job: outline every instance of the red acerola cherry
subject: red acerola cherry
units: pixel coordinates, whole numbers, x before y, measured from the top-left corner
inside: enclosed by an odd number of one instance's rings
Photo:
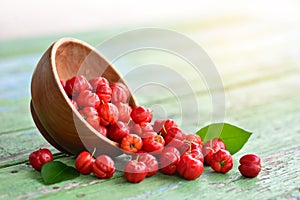
[[[147,177],[148,177],[152,176],[158,172],[158,162],[156,158],[152,155],[148,153],[144,152],[139,152],[136,154],[138,155],[133,158],[133,159],[137,159],[137,156],[139,156],[139,160],[140,162],[144,162],[147,167]]]
[[[78,171],[82,174],[86,175],[91,173],[93,168],[93,165],[95,161],[94,157],[88,152],[86,151],[82,151],[77,157],[75,161],[75,166]]]
[[[77,105],[81,107],[91,107],[98,108],[100,104],[100,100],[98,96],[94,93],[89,90],[83,90],[85,91],[81,91],[76,99]]]
[[[98,86],[96,90],[96,94],[97,94],[99,98],[102,103],[109,103],[111,100],[112,91],[110,87],[108,86],[110,85],[101,85],[99,86]]]
[[[101,125],[96,129],[96,130],[101,134],[106,137],[107,137],[107,132],[108,132],[106,127]]]
[[[132,121],[129,124],[130,133],[139,135],[140,137],[145,138],[143,137],[148,137],[150,132],[151,134],[149,135],[153,135],[152,133],[154,132],[156,136],[156,133],[155,133],[151,124],[147,122],[142,122],[139,124],[137,124]]]
[[[253,178],[257,176],[261,170],[260,156],[253,154],[246,154],[248,155],[244,155],[240,160],[239,159],[240,165],[238,168],[241,174],[245,177],[249,178]]]
[[[154,134],[148,137],[146,137],[142,139],[143,143],[143,150],[152,154],[160,154],[164,148],[165,142],[162,136],[160,135],[158,135],[154,132],[153,132]]]
[[[124,170],[124,175],[127,180],[128,181],[132,183],[138,183],[144,180],[148,173],[147,167],[145,163],[138,160],[140,159],[138,158],[134,160],[132,160],[126,163]]]
[[[77,75],[66,81],[65,90],[67,94],[68,95],[74,97],[75,97],[82,91],[91,89],[91,85],[89,83],[83,75]]]
[[[202,153],[202,151],[198,143],[192,142],[185,140],[183,145],[179,148],[179,150],[181,154],[181,155],[186,154],[191,154],[195,155],[195,157],[203,162],[204,162],[204,157]]]
[[[128,135],[129,133],[129,129],[127,125],[123,122],[122,121],[118,121],[118,122],[111,125],[108,130],[108,138],[116,142],[121,143],[122,139]]]
[[[185,154],[192,155],[192,157],[195,157],[193,158],[200,160],[203,164],[204,162],[204,157],[202,153],[201,149],[195,148],[197,149],[192,149],[184,153],[183,155]]]
[[[130,121],[129,125],[129,129],[131,134],[135,134],[141,136],[142,134],[142,129],[140,125],[141,124],[137,124],[133,121]]]
[[[106,155],[101,155],[97,157],[93,165],[93,170],[92,170],[95,176],[102,179],[105,178],[111,178],[113,175],[115,171],[114,161],[108,156]]]
[[[180,154],[178,150],[176,148],[172,147],[165,147],[163,151],[160,155],[161,172],[168,175],[172,175],[176,173],[177,167],[177,165],[180,159]]]
[[[142,122],[151,122],[152,118],[152,112],[150,110],[145,108],[146,107],[140,106],[136,106],[138,107],[133,108],[131,113],[131,117],[133,121],[137,124],[140,124]]]
[[[84,107],[83,109],[79,111],[79,112],[84,119],[95,129],[97,130],[99,126],[100,120],[100,116],[99,118],[97,110],[93,107]]]
[[[118,120],[118,110],[116,106],[111,103],[103,103],[105,104],[101,104],[98,109],[98,113],[100,117],[100,124],[104,126],[108,126],[108,125],[116,123]]]
[[[202,173],[204,168],[203,164],[200,160],[196,158],[191,154],[186,154],[182,155],[179,162],[177,166],[177,170],[180,176],[181,176],[187,180],[193,180],[201,176]]]
[[[167,132],[164,137],[166,145],[171,146],[178,148],[182,146],[184,142],[186,135],[181,129],[176,126],[173,126],[166,130]]]
[[[222,149],[220,149],[216,153],[215,152],[211,158],[211,168],[215,171],[219,173],[226,173],[231,170],[233,166],[233,162],[231,154],[226,150]]]
[[[98,86],[105,85],[109,85],[109,83],[107,79],[103,77],[96,77],[90,80],[89,81],[90,84],[92,88],[93,92],[96,92],[96,88],[97,90]]]
[[[38,171],[40,171],[42,167],[45,163],[53,161],[53,156],[50,150],[46,149],[47,148],[43,148],[41,149],[40,149],[31,153],[29,156],[29,161],[32,167]]]
[[[154,123],[153,127],[154,131],[160,134],[164,137],[166,136],[167,132],[168,129],[172,127],[177,127],[177,125],[175,121],[171,119],[166,119],[168,120],[156,120]]]
[[[120,121],[124,121],[122,122],[128,123],[130,120],[130,116],[132,109],[129,105],[130,104],[126,103],[119,102],[114,105],[118,108],[118,114],[119,112],[118,119]]]
[[[218,150],[222,149],[226,149],[226,147],[223,141],[219,138],[215,138],[215,139],[207,141],[204,145],[202,149],[202,150],[204,157],[205,163],[210,166],[211,160],[212,155],[218,151]]]
[[[203,145],[203,142],[200,136],[196,134],[186,134],[186,136],[185,140],[199,144],[199,148],[202,149]]]
[[[110,86],[112,90],[111,101],[111,102],[115,104],[116,103],[120,102],[125,103],[127,103],[128,99],[129,99],[130,93],[128,89],[124,84],[119,82],[116,82],[110,85]]]

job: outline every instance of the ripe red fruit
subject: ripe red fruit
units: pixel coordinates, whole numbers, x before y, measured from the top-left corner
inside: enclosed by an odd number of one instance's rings
[[[93,170],[92,170],[95,176],[99,178],[111,178],[113,175],[115,171],[114,161],[108,156],[106,155],[101,155],[97,157],[93,165]]]
[[[260,157],[258,155],[252,154],[246,154],[248,155],[244,155],[240,160],[239,159],[240,165],[238,168],[240,172],[244,177],[251,178],[256,177],[259,173],[261,169]]]
[[[89,81],[90,84],[92,88],[93,92],[96,92],[97,87],[103,85],[109,85],[109,83],[107,79],[103,77],[96,77],[90,80]]]
[[[153,126],[153,130],[158,133],[160,132],[160,131],[163,127],[165,120],[161,119],[157,119],[156,121],[155,119]]]
[[[142,139],[143,143],[143,150],[150,153],[154,155],[155,154],[160,154],[164,148],[165,141],[161,135],[158,135],[154,132],[153,131],[154,134],[148,137],[146,137]]]
[[[226,173],[231,170],[233,166],[233,162],[231,154],[226,150],[222,149],[221,149],[215,153],[211,158],[211,168],[215,171],[221,173]]]
[[[186,135],[181,129],[176,126],[174,126],[167,129],[167,132],[164,138],[165,140],[166,145],[171,146],[178,148],[182,146],[184,142]]]
[[[43,148],[41,149],[40,149],[31,153],[29,156],[29,161],[32,167],[38,171],[40,171],[42,167],[45,163],[53,161],[53,156],[50,150],[46,149],[47,148]]]
[[[111,101],[111,102],[115,104],[116,103],[120,102],[125,103],[127,103],[128,99],[129,99],[130,93],[128,89],[124,84],[119,82],[116,82],[110,85],[110,86],[112,90]]]
[[[187,180],[193,180],[201,176],[202,173],[204,168],[203,163],[198,159],[193,156],[193,154],[185,154],[180,157],[180,160],[177,166],[177,170],[180,176],[181,176]]]
[[[100,104],[100,100],[98,96],[94,93],[89,90],[83,90],[85,91],[81,91],[76,99],[77,105],[81,107],[91,107],[98,108]]]
[[[202,149],[203,155],[204,155],[204,159],[206,164],[209,165],[211,164],[211,159],[212,155],[218,151],[218,150],[222,149],[226,149],[226,147],[223,141],[219,138],[215,138],[215,139],[207,141],[204,145]]]
[[[151,122],[152,118],[152,112],[148,109],[144,108],[146,107],[140,106],[136,106],[138,107],[133,108],[131,113],[131,117],[133,121],[137,124],[141,123],[142,122]]]
[[[125,137],[129,134],[129,130],[128,126],[123,122],[119,121],[118,122],[111,125],[108,130],[108,138],[116,142],[120,143],[124,137]]]
[[[79,112],[84,119],[94,128],[97,130],[99,126],[100,120],[100,116],[99,118],[97,110],[93,107],[84,107],[83,109],[79,111]]]
[[[127,153],[135,153],[142,149],[143,144],[142,140],[138,135],[132,134],[128,134],[127,136],[123,138],[120,146],[122,150],[123,150]]]
[[[138,151],[137,156],[134,157],[134,159],[138,159],[137,158],[138,155],[140,157],[138,158],[140,162],[144,162],[147,167],[147,177],[148,177],[152,176],[158,172],[158,162],[156,158],[152,155],[148,153],[144,152],[139,152]]]
[[[193,157],[199,160],[203,163],[204,163],[204,157],[202,153],[201,149],[194,149],[190,151],[190,155],[191,153]]]
[[[141,129],[140,124],[136,124],[134,121],[130,121],[129,125],[129,129],[131,134],[135,134],[141,136],[142,134],[142,127]]]
[[[183,145],[179,148],[179,150],[181,154],[181,155],[186,154],[192,154],[195,158],[199,160],[203,163],[204,161],[204,157],[198,143],[193,142],[185,141]]]
[[[140,137],[145,138],[143,137],[148,137],[150,132],[150,134],[151,136],[154,132],[156,136],[156,134],[153,129],[152,125],[150,123],[146,122],[142,122],[139,124],[137,124],[132,121],[129,124],[130,133],[139,135]]]
[[[101,125],[96,129],[96,130],[101,134],[106,137],[107,137],[107,132],[108,132],[106,127]]]
[[[93,165],[95,161],[94,157],[88,152],[86,151],[82,151],[77,157],[75,161],[75,166],[78,171],[82,174],[86,175],[91,173],[93,168]]]
[[[66,81],[65,90],[67,94],[68,95],[74,97],[75,97],[82,91],[91,89],[91,85],[89,83],[83,75],[77,75]]]
[[[116,106],[111,103],[104,103],[99,106],[98,111],[100,118],[100,124],[104,126],[108,126],[109,125],[117,122],[118,120],[118,110]]]
[[[120,121],[124,121],[122,122],[128,123],[130,120],[130,116],[132,109],[129,105],[130,104],[126,103],[119,102],[114,105],[118,108],[118,114],[119,112],[118,119]]]
[[[186,134],[186,138],[184,138],[188,141],[193,142],[198,144],[200,149],[202,149],[203,146],[203,142],[200,136],[196,134]]]
[[[166,136],[167,132],[168,129],[174,126],[175,127],[177,127],[177,125],[175,121],[171,119],[166,119],[168,120],[156,120],[154,123],[153,127],[154,131],[160,134],[164,137]]]
[[[126,163],[124,170],[124,175],[127,180],[128,181],[134,183],[138,183],[144,180],[147,175],[148,172],[146,164],[143,162],[139,161],[139,158],[132,160]]]
[[[99,86],[98,86],[96,90],[96,94],[97,94],[99,98],[102,103],[109,103],[111,100],[112,91],[110,87],[108,86],[110,85],[101,85]]]
[[[160,155],[161,172],[168,175],[172,175],[176,173],[177,167],[177,165],[180,159],[180,154],[178,150],[176,148],[172,147],[165,147],[163,151]]]

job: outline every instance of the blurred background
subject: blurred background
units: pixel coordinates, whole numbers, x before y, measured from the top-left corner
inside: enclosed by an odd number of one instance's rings
[[[283,24],[298,21],[297,13],[299,10],[299,2],[295,0],[283,1],[243,1],[231,0],[224,3],[215,0],[211,1],[189,1],[185,2],[174,0],[159,1],[157,0],[143,2],[136,0],[118,1],[114,0],[107,2],[108,1],[76,0],[72,1],[46,0],[42,1],[34,0],[30,0],[25,2],[20,0],[13,0],[9,1],[1,1],[0,13],[1,13],[0,23],[1,27],[0,40],[2,41],[10,39],[23,38],[37,36],[43,36],[57,34],[67,34],[80,33],[88,31],[95,31],[101,29],[106,29],[117,28],[123,30],[129,27],[152,26],[162,26],[180,24],[188,24],[192,22],[200,22],[192,27],[194,28],[201,28],[200,21],[208,18],[217,20],[218,19],[242,16],[262,17],[272,23]]]

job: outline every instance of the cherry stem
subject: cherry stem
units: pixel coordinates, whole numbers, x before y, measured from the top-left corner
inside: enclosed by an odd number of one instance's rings
[[[190,155],[192,151],[192,143],[190,141],[189,150]]]
[[[96,148],[94,146],[94,149],[92,153],[92,156],[93,158],[96,151]]]
[[[210,140],[210,148],[213,149],[213,142],[214,141]]]
[[[136,162],[137,164],[140,156],[140,155],[138,154],[135,160],[136,160]]]
[[[165,129],[165,125],[164,124],[162,128],[163,130],[167,135],[166,127]]]

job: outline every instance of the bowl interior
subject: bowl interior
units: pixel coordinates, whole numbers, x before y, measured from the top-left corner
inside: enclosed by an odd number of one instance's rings
[[[126,82],[122,78],[120,73],[98,52],[94,48],[87,44],[83,42],[73,39],[66,39],[61,42],[57,42],[56,48],[54,47],[55,54],[54,61],[58,76],[57,79],[58,83],[61,80],[65,81],[71,78],[76,75],[83,75],[89,80],[96,77],[103,76],[108,80],[110,84],[116,82],[121,82],[127,86]],[[129,104],[133,107],[137,106],[136,105],[136,101],[132,95],[129,100]]]
[[[73,106],[62,86],[60,80],[66,81],[76,75],[83,75],[89,80],[95,77],[102,76],[106,78],[110,83],[121,82],[127,85],[123,80],[115,68],[100,54],[91,46],[81,41],[70,38],[63,38],[54,43],[44,55],[38,64],[32,78],[32,102],[31,109],[33,118],[37,126],[42,134],[48,142],[58,149],[71,154],[76,154],[84,150],[93,151],[94,147],[97,149],[95,156],[101,154],[107,154],[112,156],[116,156],[123,153],[119,148],[117,143],[110,140],[99,133],[83,119],[79,113]],[[129,101],[130,106],[135,107],[137,103],[132,95]]]

